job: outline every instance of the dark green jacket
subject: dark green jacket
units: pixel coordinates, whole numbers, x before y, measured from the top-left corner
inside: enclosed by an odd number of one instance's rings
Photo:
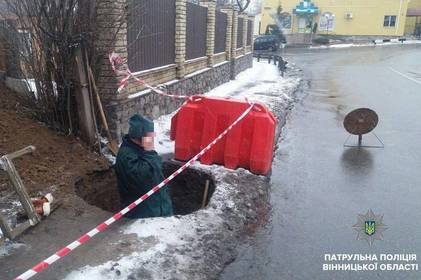
[[[120,195],[121,206],[125,207],[139,198],[165,179],[162,173],[162,161],[160,156],[154,151],[146,151],[131,141],[128,136],[125,136],[117,156],[115,168],[118,181],[118,187]],[[150,217],[171,216],[173,213],[172,204],[167,185],[163,187],[160,191],[154,194],[131,211],[126,216],[130,218],[143,218]]]

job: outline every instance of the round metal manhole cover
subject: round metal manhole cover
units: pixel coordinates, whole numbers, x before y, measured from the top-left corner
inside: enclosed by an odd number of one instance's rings
[[[357,135],[361,135],[366,134],[370,132],[377,126],[378,122],[378,116],[375,111],[367,108],[359,108],[347,114],[345,118],[343,123],[344,127],[350,134]]]

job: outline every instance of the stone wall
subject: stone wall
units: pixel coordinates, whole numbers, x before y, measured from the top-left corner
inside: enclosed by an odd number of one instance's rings
[[[234,77],[238,75],[240,73],[248,68],[251,68],[253,64],[253,55],[252,53],[248,53],[246,54],[238,57],[234,60],[232,60],[232,74]]]
[[[176,66],[174,63],[173,65],[169,65],[165,67],[151,70],[134,73],[135,75],[145,81],[146,83],[155,85],[160,84],[177,79],[176,78]],[[131,79],[126,89],[125,93],[131,94],[139,92],[146,89],[144,85],[140,84],[133,79]]]
[[[135,113],[139,113],[151,119],[155,119],[162,115],[168,114],[174,111],[185,101],[162,96],[147,90],[134,94],[125,94],[116,95],[107,105],[108,116],[110,120],[110,128],[115,138],[121,141],[123,135],[127,133],[128,129],[128,122],[130,117]],[[199,73],[188,75],[183,79],[170,82],[164,85],[167,91],[179,95],[189,95],[202,94],[222,84],[230,81],[231,63],[227,61],[216,66],[207,68]],[[252,57],[251,54],[242,57],[238,61],[238,69],[247,65],[248,60],[244,58]]]

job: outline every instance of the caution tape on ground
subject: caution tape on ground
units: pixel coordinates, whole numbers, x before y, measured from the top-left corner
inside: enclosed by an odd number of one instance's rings
[[[154,187],[148,192],[104,222],[100,224],[73,242],[61,249],[46,259],[42,261],[16,278],[14,280],[26,280],[43,271],[52,264],[64,257],[77,248],[91,239],[99,233],[107,229],[112,224],[122,218],[126,214],[158,191],[191,165],[208,151],[218,142],[242,120],[246,117],[256,104],[249,102],[250,106],[227,128],[220,134],[202,150],[196,155],[159,184]]]
[[[160,89],[152,86],[145,82],[144,80],[140,79],[133,74],[128,67],[128,66],[124,59],[119,55],[113,52],[113,53],[109,54],[109,60],[111,64],[112,68],[114,72],[117,76],[124,76],[124,78],[120,80],[118,90],[116,91],[121,92],[129,83],[129,81],[132,77],[138,84],[142,85],[156,93],[163,96],[169,97],[175,99],[186,99],[190,96],[182,95],[175,95],[167,93]]]

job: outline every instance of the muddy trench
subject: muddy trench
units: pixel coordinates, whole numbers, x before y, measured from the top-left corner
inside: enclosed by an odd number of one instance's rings
[[[211,175],[202,171],[189,168],[171,181],[169,191],[172,199],[174,215],[186,215],[198,211],[202,206],[203,200],[207,206],[215,190],[215,184]],[[112,168],[104,170],[96,171],[79,178],[75,183],[75,193],[89,204],[113,213],[121,210],[118,190],[117,185],[117,181],[114,170]],[[163,169],[164,177],[168,177],[183,164],[173,161],[167,161],[163,163]],[[204,198],[207,181],[209,181],[208,193],[205,199]]]

